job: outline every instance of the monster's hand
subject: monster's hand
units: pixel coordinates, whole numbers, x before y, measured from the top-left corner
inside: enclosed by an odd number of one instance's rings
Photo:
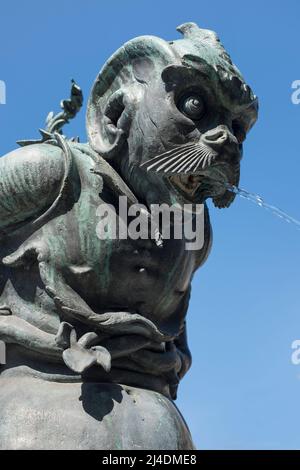
[[[100,346],[92,345],[98,341],[98,335],[93,332],[87,333],[78,340],[77,338],[77,334],[74,327],[68,323],[62,321],[56,339],[57,344],[62,347],[65,348],[62,356],[65,363],[69,368],[75,372],[80,374],[82,373],[93,365],[97,364],[103,367],[106,372],[109,372],[111,367],[111,356],[107,349]]]
[[[66,322],[62,322],[59,329],[56,339],[57,344],[64,349],[63,355],[63,360],[68,367],[75,372],[81,374],[94,365],[100,365],[106,372],[110,372],[112,359],[117,359],[121,357],[127,356],[141,349],[149,344],[150,340],[139,335],[128,335],[106,338],[94,332],[90,332],[85,334],[78,340],[75,329],[72,325]]]

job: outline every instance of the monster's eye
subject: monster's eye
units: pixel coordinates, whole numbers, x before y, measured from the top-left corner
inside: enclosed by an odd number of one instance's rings
[[[203,117],[205,110],[205,106],[203,100],[201,96],[197,94],[188,94],[190,95],[186,95],[179,100],[178,105],[177,105],[179,110],[188,117],[193,120],[199,120]]]

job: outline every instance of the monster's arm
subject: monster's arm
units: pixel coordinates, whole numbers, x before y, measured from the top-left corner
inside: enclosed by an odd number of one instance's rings
[[[7,232],[11,227],[27,220],[37,217],[50,206],[57,197],[60,191],[65,169],[65,162],[62,149],[57,146],[46,144],[36,144],[21,148],[10,153],[0,159],[0,232]]]

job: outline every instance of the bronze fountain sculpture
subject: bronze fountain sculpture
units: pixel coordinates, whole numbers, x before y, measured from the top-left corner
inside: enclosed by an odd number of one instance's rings
[[[184,38],[169,42],[157,37],[145,36],[133,39],[121,47],[102,68],[93,86],[87,107],[88,143],[83,144],[62,134],[62,126],[76,115],[82,104],[82,90],[73,82],[70,100],[64,100],[60,115],[50,114],[40,141],[20,141],[21,148],[0,159],[0,339],[6,342],[7,361],[0,368],[0,449],[194,449],[188,428],[173,402],[176,397],[178,383],[190,367],[191,357],[187,342],[186,319],[193,274],[206,261],[211,245],[211,229],[206,201],[210,197],[216,207],[228,207],[235,197],[225,184],[238,185],[243,140],[257,118],[257,100],[228,55],[214,32],[201,29],[192,22],[178,27]],[[147,209],[153,204],[205,204],[204,244],[199,250],[186,250],[184,239],[161,240],[158,230],[155,238],[126,239],[110,237],[110,228],[102,238],[97,235],[98,207],[106,203],[116,207],[119,197],[126,197],[129,205],[142,202]]]

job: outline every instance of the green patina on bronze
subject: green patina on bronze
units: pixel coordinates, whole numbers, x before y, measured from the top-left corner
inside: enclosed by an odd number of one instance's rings
[[[208,210],[205,205],[204,245],[196,251],[185,250],[185,239],[161,240],[159,226],[154,239],[113,239],[111,225],[102,239],[97,234],[99,205],[109,204],[117,209],[119,196],[127,196],[128,206],[139,202],[145,206],[144,217],[151,221],[151,204],[177,205],[203,203],[210,197],[216,207],[229,207],[235,198],[225,184],[238,185],[243,140],[257,119],[257,99],[234,65],[214,32],[201,29],[192,22],[177,28],[184,36],[173,42],[150,36],[136,38],[123,45],[106,63],[95,80],[87,106],[87,144],[63,135],[63,126],[76,116],[83,103],[83,94],[73,80],[70,99],[61,102],[62,111],[56,115],[50,112],[40,140],[19,141],[21,148],[0,159],[0,339],[8,343],[7,365],[0,367],[2,422],[0,414],[0,447],[51,448],[125,448],[187,449],[193,446],[187,427],[172,402],[176,398],[178,383],[190,367],[191,357],[187,342],[186,319],[193,275],[206,260],[211,247],[211,231]],[[20,417],[28,413],[37,417],[43,408],[45,417],[29,423]],[[53,430],[53,421],[63,428],[64,441]],[[26,400],[20,394],[17,380],[26,392]],[[12,402],[17,404],[16,412],[12,412]],[[62,419],[65,402],[66,422]]]

